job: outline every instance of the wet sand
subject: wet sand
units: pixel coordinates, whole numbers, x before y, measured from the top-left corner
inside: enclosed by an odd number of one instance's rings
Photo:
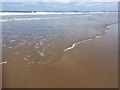
[[[93,87],[98,88],[100,87],[105,88],[109,87],[110,88],[117,88],[118,86],[118,38],[117,33],[118,35],[117,27],[116,23],[115,25],[113,24],[113,25],[108,27],[110,28],[109,30],[106,34],[101,37],[88,42],[83,43],[78,45],[73,49],[65,53],[65,54],[62,59],[62,65],[64,65],[64,67],[71,71],[72,70],[73,70],[70,74],[68,70],[68,72],[71,77],[71,78],[68,79],[72,80],[65,83],[69,83],[71,87],[80,87],[85,88],[83,87],[91,88]],[[63,79],[66,81],[66,78]],[[72,84],[75,83],[77,84]]]
[[[15,63],[11,63],[3,64],[3,88],[67,88],[116,88],[118,87],[118,35],[117,26],[118,25],[114,24],[108,27],[109,31],[105,33],[105,34],[98,38],[95,38],[92,40],[78,44],[73,48],[65,52],[64,53],[60,60],[47,64],[40,65],[38,64],[26,64],[18,60],[19,61],[11,61]],[[20,64],[15,64],[18,63]]]

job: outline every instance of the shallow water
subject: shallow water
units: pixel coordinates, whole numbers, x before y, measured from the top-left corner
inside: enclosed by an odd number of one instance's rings
[[[35,64],[45,64],[57,61],[58,60],[62,57],[65,51],[70,50],[67,48],[73,49],[71,48],[75,43],[84,42],[84,40],[88,40],[96,38],[98,36],[105,34],[106,29],[107,31],[106,25],[117,22],[117,14],[113,13],[112,14],[108,13],[107,14],[103,14],[85,15],[81,15],[77,14],[73,15],[31,15],[22,16],[24,15],[16,16],[4,16],[2,17],[3,23],[2,29],[3,31],[2,35],[3,59],[4,62],[13,63]]]

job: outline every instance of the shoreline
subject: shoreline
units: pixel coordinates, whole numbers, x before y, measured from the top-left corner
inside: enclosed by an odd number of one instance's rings
[[[86,42],[93,40],[97,38],[99,38],[104,35],[107,34],[105,33],[109,31],[109,27],[114,24],[118,24],[116,23],[112,23],[105,26],[106,29],[102,34],[94,36],[95,37],[91,37],[87,39],[77,42],[71,45],[71,47],[69,47],[64,50],[65,52],[74,48],[76,45]]]
[[[109,26],[109,32],[107,32],[103,37],[96,39],[91,40],[93,41],[83,43],[76,45],[76,47],[70,51],[65,53],[65,54],[62,58],[60,62],[65,67],[69,69],[67,70],[73,70],[72,72],[71,75],[73,72],[78,74],[77,76],[76,74],[76,79],[74,80],[80,80],[80,82],[76,85],[73,87],[84,88],[84,87],[91,88],[111,88],[118,88],[118,42],[117,29],[114,29],[113,26],[119,24],[113,24]],[[79,74],[78,73],[79,71]]]
[[[14,15],[41,15],[54,14],[82,14],[80,15],[89,14],[104,14],[115,13],[119,13],[116,11],[105,11],[107,12],[101,11],[94,11],[96,12],[88,11],[89,12],[83,11],[84,12],[81,11],[77,12],[73,12],[69,11],[71,12],[0,12],[0,16]]]

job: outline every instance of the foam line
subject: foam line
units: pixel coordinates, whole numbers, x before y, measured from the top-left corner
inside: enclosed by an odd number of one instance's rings
[[[78,44],[85,42],[92,40],[93,39],[88,39],[75,43],[70,47],[69,47],[63,51],[67,51],[71,49],[72,49]]]
[[[83,43],[89,41],[90,41],[96,38],[100,38],[102,36],[100,35],[96,35],[95,38],[90,38],[79,42],[75,43],[70,47],[67,48],[63,51],[67,51],[72,49],[78,44]],[[108,30],[110,25],[107,25],[106,28],[105,33],[104,31],[104,35],[107,31],[110,31]]]
[[[0,16],[4,16],[15,15],[45,15],[58,14],[104,14],[102,13],[106,14],[111,12],[0,12]]]
[[[21,18],[9,19],[4,19],[0,20],[0,21],[4,22],[9,21],[20,21],[33,20],[41,20],[54,19],[66,18],[70,18],[72,16],[68,16],[66,17],[55,17],[43,18]]]
[[[0,64],[7,64],[7,62],[1,62]]]

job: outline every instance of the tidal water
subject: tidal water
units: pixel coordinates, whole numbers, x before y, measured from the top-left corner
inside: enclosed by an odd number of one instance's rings
[[[41,15],[4,15],[2,16],[2,20],[0,20],[1,23],[2,21],[2,50],[3,54],[2,58],[4,62],[11,63],[15,63],[34,64],[46,64],[54,62],[60,60],[64,53],[72,49],[78,44],[100,37],[102,35],[104,35],[107,30],[107,25],[117,22],[117,20],[116,13],[106,13],[98,14],[100,13],[96,14],[89,14],[85,15],[77,14],[69,14]],[[101,17],[104,16],[103,18]]]

